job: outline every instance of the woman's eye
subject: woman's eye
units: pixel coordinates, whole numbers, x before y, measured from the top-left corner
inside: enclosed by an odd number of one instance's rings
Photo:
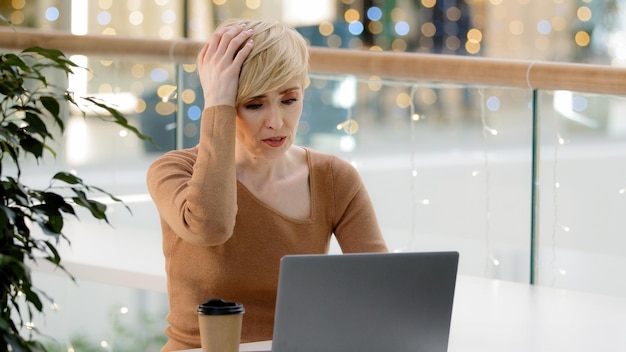
[[[288,99],[281,101],[285,104],[290,105],[296,102],[297,102],[298,99],[294,98],[290,98],[292,99]]]
[[[245,105],[245,108],[249,110],[254,110],[258,109],[263,105],[261,104],[249,104]]]

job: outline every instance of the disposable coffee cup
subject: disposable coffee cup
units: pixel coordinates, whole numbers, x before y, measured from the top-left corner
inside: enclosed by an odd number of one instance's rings
[[[202,352],[238,352],[240,343],[241,334],[242,318],[245,311],[243,305],[239,303],[230,302],[226,302],[220,299],[212,299],[199,305],[197,309],[201,341],[201,346]]]

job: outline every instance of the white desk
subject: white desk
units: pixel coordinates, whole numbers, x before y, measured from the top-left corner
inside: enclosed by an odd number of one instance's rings
[[[504,352],[553,352],[626,351],[626,298],[606,296],[486,279],[472,277],[460,276],[457,282],[450,335],[449,352]],[[257,351],[271,348],[271,341],[243,344],[240,351]]]
[[[459,277],[455,296],[449,346],[449,352],[494,351],[520,352],[559,351],[575,352],[600,351],[626,351],[626,298],[606,296],[501,281],[467,277]]]

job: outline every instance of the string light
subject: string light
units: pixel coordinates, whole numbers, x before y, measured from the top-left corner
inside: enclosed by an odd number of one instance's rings
[[[492,255],[490,255],[488,256],[491,261],[492,264],[497,267],[501,265],[501,263],[499,259]]]
[[[340,149],[344,152],[351,153],[355,149],[356,145],[356,141],[353,135],[357,133],[359,126],[357,122],[352,119],[352,107],[355,103],[356,105],[355,96],[351,102],[351,103],[345,106],[347,114],[345,121],[337,125],[337,130],[342,130],[347,134],[339,139],[339,145]],[[341,86],[343,90],[347,90],[348,84],[344,84],[348,80],[344,80]],[[356,80],[352,80],[350,85],[354,84],[354,90],[356,85]]]
[[[485,231],[484,239],[485,243],[485,251],[487,256],[487,260],[491,260],[491,263],[498,267],[500,262],[496,265],[492,258],[494,258],[491,252],[490,213],[491,204],[490,199],[491,190],[490,185],[489,158],[489,138],[488,133],[493,136],[497,135],[497,131],[487,125],[486,118],[486,108],[489,105],[498,104],[495,109],[499,108],[499,99],[492,97],[486,100],[483,88],[479,88],[478,91],[480,99],[480,110],[483,135],[483,168],[485,172],[484,180],[485,190],[485,201],[484,205],[485,209],[485,217],[484,221]],[[487,271],[489,267],[488,262],[485,263],[485,276],[487,276]],[[489,110],[495,111],[492,105]]]
[[[557,226],[561,228],[564,232],[569,232],[569,227],[559,224],[558,199],[558,191],[561,187],[560,182],[558,182],[558,167],[557,161],[559,156],[560,146],[564,145],[564,140],[560,133],[559,119],[557,115],[554,118],[555,139],[553,155],[553,180],[552,184],[554,185],[553,190],[553,222],[551,238],[552,236],[552,286],[554,286],[556,282],[556,277],[555,273],[558,272],[557,267]]]
[[[492,128],[488,126],[483,126],[484,130],[492,135],[494,135],[494,136],[498,134],[498,131],[497,130]]]
[[[359,129],[359,125],[357,121],[350,119],[347,120],[337,125],[337,130],[342,130],[349,135],[352,135],[357,133]]]
[[[418,174],[415,157],[416,145],[416,139],[415,134],[416,124],[419,120],[419,115],[416,113],[414,99],[416,90],[418,89],[417,85],[413,85],[410,90],[409,99],[410,120],[411,142],[410,156],[411,164],[411,172],[412,176],[410,184],[411,195],[413,200],[411,223],[410,238],[408,246],[409,250],[414,246],[417,236],[416,232],[417,228],[417,205],[415,200],[417,197],[417,181],[416,179]]]

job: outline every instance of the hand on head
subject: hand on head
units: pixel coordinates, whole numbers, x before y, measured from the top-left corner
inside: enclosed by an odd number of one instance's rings
[[[204,94],[205,108],[210,106],[225,105],[235,106],[238,89],[238,84],[239,76],[243,63],[252,50],[253,44],[251,37],[253,33],[252,29],[248,29],[243,25],[228,26],[221,28],[214,32],[209,42],[203,47],[198,56],[197,64],[199,65],[197,69]]]

